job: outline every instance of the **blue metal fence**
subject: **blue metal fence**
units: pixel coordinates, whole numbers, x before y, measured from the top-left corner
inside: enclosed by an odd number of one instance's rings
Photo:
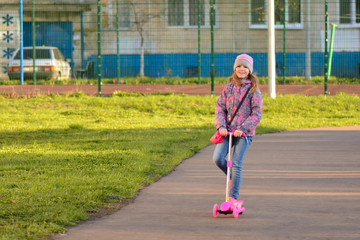
[[[198,64],[198,54],[147,54],[145,57],[145,76],[152,77],[186,77],[197,76],[196,72],[191,72],[191,69],[197,68]],[[333,61],[332,76],[345,77],[359,77],[359,72],[360,52],[334,52]],[[304,76],[305,72],[305,53],[287,53],[286,64],[286,76]],[[226,77],[232,74],[232,65],[237,53],[230,53],[222,54],[218,53],[214,55],[215,76],[222,77]],[[122,54],[120,57],[120,76],[125,77],[138,76],[140,67],[140,55],[126,55]],[[116,78],[116,55],[102,55],[102,77],[107,78]],[[267,76],[267,53],[250,53],[254,60],[254,64],[255,74],[260,77]],[[324,76],[324,53],[311,53],[311,60],[312,64],[311,71],[312,76]],[[210,54],[201,54],[202,67],[201,70],[201,76],[206,77],[210,77]],[[276,53],[276,71],[278,76],[282,76],[283,66],[283,62],[282,53]],[[93,55],[86,60],[89,61],[94,61],[97,67],[97,55]],[[95,76],[97,73],[97,68],[95,68]],[[358,62],[353,60],[358,58]]]

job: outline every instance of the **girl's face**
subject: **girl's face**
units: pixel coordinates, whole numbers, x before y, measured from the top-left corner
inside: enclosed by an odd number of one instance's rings
[[[239,79],[247,79],[250,72],[250,70],[246,67],[241,65],[241,66],[236,67],[235,69],[235,73]]]

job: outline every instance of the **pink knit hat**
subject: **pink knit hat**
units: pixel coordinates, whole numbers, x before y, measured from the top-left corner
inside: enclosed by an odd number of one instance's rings
[[[253,71],[253,58],[250,56],[246,54],[240,54],[242,55],[238,55],[235,60],[233,69],[234,69],[235,72],[235,68],[242,65],[246,67],[250,70],[250,73],[254,72]]]

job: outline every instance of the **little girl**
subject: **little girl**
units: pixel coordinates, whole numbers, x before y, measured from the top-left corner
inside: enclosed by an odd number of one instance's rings
[[[233,150],[232,161],[231,183],[230,198],[230,202],[238,200],[242,176],[242,162],[248,148],[252,142],[252,138],[255,134],[255,130],[262,116],[262,97],[258,85],[258,78],[253,74],[253,61],[252,57],[246,54],[242,54],[236,57],[233,68],[234,72],[229,81],[224,88],[216,104],[215,116],[215,125],[221,136],[225,137],[224,141],[216,145],[213,155],[213,159],[217,166],[226,174],[227,172],[227,166],[226,157],[229,151],[229,140],[228,131],[232,132],[234,137],[232,143]],[[229,127],[227,124],[230,120],[236,109],[246,92],[248,88],[251,88],[239,110],[236,114]]]

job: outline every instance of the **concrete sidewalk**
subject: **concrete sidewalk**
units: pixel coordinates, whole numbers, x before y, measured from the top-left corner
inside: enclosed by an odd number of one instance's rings
[[[242,186],[240,193],[247,211],[236,220],[230,215],[220,215],[216,219],[212,217],[212,208],[215,203],[221,204],[225,194],[225,176],[215,166],[212,160],[213,145],[204,148],[199,153],[180,164],[172,173],[141,191],[135,201],[113,214],[93,221],[89,221],[72,228],[65,234],[57,235],[54,239],[90,240],[109,239],[168,239],[172,240],[203,239],[240,239],[244,240],[257,239],[261,240],[272,239],[360,239],[360,127],[351,128],[330,128],[319,131],[303,130],[262,135],[257,135],[244,160],[244,170]]]

